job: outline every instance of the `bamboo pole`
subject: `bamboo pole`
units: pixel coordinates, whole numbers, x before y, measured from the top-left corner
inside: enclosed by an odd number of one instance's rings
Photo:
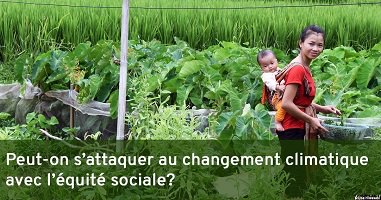
[[[120,70],[119,85],[118,108],[117,131],[117,135],[116,139],[119,140],[124,140],[125,117],[126,107],[126,98],[127,76],[127,68],[128,46],[128,30],[129,22],[128,24],[129,16],[129,0],[123,0],[122,10],[121,31],[121,41]]]

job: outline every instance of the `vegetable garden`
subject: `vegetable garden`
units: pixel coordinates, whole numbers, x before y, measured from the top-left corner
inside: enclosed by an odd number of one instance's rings
[[[151,119],[146,117],[159,109],[163,109],[167,106],[174,106],[182,108],[214,109],[215,113],[211,119],[210,133],[228,140],[237,137],[243,139],[258,139],[273,138],[269,131],[270,118],[267,114],[267,109],[260,103],[262,84],[258,78],[261,72],[255,61],[258,48],[247,48],[233,42],[223,42],[200,51],[190,48],[186,42],[178,40],[176,45],[164,45],[157,41],[130,41],[129,56],[129,72],[128,93],[129,113],[128,120],[131,124],[131,130],[144,138],[154,128],[149,125]],[[15,62],[15,78],[22,83],[29,76],[33,85],[37,85],[45,92],[52,90],[64,90],[69,88],[70,83],[79,88],[78,99],[80,103],[86,103],[92,100],[110,103],[110,111],[112,116],[116,116],[117,105],[118,65],[114,63],[119,55],[119,44],[109,41],[101,41],[94,45],[87,43],[80,44],[72,51],[52,50],[42,54],[33,60],[29,55],[19,57]],[[367,51],[356,52],[352,47],[339,47],[332,49],[327,49],[313,64],[312,69],[317,81],[318,92],[316,98],[317,103],[338,106],[343,112],[344,118],[380,117],[380,64],[381,46],[378,44]],[[278,50],[277,55],[283,63],[287,63],[291,57]]]
[[[379,140],[381,136],[381,18],[381,4],[337,6],[333,1],[269,1],[231,0],[217,1],[207,0],[174,2],[162,1],[131,1],[130,30],[128,53],[127,113],[126,119],[128,140],[219,140],[224,148],[232,145],[232,141],[261,140],[272,141],[277,139],[271,131],[272,118],[269,114],[269,106],[260,104],[262,88],[261,71],[256,60],[257,53],[265,47],[274,50],[282,68],[297,55],[296,42],[301,28],[312,23],[321,25],[326,31],[326,49],[311,65],[317,88],[316,103],[337,106],[343,113],[341,121],[348,122],[354,119],[365,119],[361,123],[372,127],[372,140]],[[68,0],[62,1],[59,6],[37,5],[46,1],[39,0],[30,5],[16,3],[0,3],[0,82],[4,84],[19,83],[20,96],[10,98],[6,93],[0,93],[0,140],[41,140],[48,139],[41,133],[41,129],[56,137],[68,140],[79,137],[84,140],[96,140],[102,137],[102,130],[80,134],[80,127],[68,127],[68,116],[53,116],[38,112],[37,105],[52,97],[49,92],[64,91],[75,95],[79,106],[95,103],[106,105],[109,119],[115,119],[117,114],[120,54],[120,2],[84,1],[80,2]],[[209,193],[217,199],[222,198],[210,183],[224,173],[197,168],[198,172],[191,172],[183,177],[183,181],[194,175],[201,182],[184,183],[164,189],[144,189],[146,199],[159,194],[163,197],[188,199],[207,198]],[[287,184],[283,182],[281,169],[255,168],[270,176],[258,180],[261,187],[250,185],[252,193],[248,193],[250,199],[266,194],[275,199],[282,195]],[[329,175],[324,186],[320,188],[310,187],[306,195],[307,199],[337,197],[351,197],[351,193],[341,186],[358,187],[346,180],[333,180],[335,176],[334,169],[327,168],[325,174]],[[85,188],[72,193],[76,198],[87,197],[91,199],[106,198],[105,191],[115,197],[119,190],[110,188],[102,189]],[[30,113],[18,108],[31,86],[40,88],[28,103]],[[69,110],[68,103],[48,103],[49,108],[62,104],[62,109]],[[350,170],[348,174],[358,181],[364,181],[364,177],[355,176],[355,170]],[[131,190],[124,195],[139,197],[139,191]],[[343,0],[335,3],[351,4],[359,1]],[[57,187],[57,197],[65,193],[65,189]],[[367,191],[377,192],[378,181]],[[270,184],[274,190],[265,193],[265,184]],[[159,170],[159,166],[153,166],[143,170],[152,171]],[[27,196],[32,192],[28,188],[20,192]],[[195,190],[197,183],[203,183],[203,189]],[[359,195],[363,191],[359,188],[353,190]],[[172,9],[168,8],[200,8],[196,9]],[[50,194],[41,192],[45,198]],[[230,198],[243,198],[239,195]],[[202,9],[209,7],[221,9]],[[25,12],[19,12],[26,6]],[[95,121],[102,120],[89,117]]]

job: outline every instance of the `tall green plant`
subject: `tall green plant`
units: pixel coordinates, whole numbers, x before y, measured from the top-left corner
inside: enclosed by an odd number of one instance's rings
[[[339,6],[320,6],[308,7],[317,1],[262,1],[230,0],[218,1],[214,0],[180,1],[131,1],[129,37],[136,40],[140,38],[149,41],[156,38],[164,43],[175,43],[174,35],[189,43],[191,47],[201,49],[216,44],[220,41],[234,41],[238,43],[261,47],[273,47],[288,50],[294,49],[301,29],[307,24],[318,24],[324,27],[327,32],[327,41],[326,46],[330,48],[341,45],[353,46],[357,49],[369,48],[380,41],[380,10],[378,5],[363,5]],[[53,48],[64,50],[72,49],[79,44],[88,41],[95,43],[101,40],[111,40],[118,41],[120,37],[120,9],[110,8],[96,8],[19,4],[7,2],[2,2],[0,9],[0,47],[3,60],[10,60],[19,53],[24,51],[36,53],[45,52]],[[102,6],[121,7],[120,2],[114,1],[105,2],[100,0],[84,1],[64,0],[56,4],[64,4],[78,6]],[[140,9],[145,7],[202,8],[214,7],[227,8],[247,8],[256,7],[272,7],[276,8],[266,8],[250,9],[228,9],[212,10],[202,9],[198,10],[174,9]],[[45,4],[52,2],[45,0],[37,0],[33,2]],[[352,3],[359,3],[355,0],[347,0]],[[291,5],[287,8],[279,7],[285,5]]]

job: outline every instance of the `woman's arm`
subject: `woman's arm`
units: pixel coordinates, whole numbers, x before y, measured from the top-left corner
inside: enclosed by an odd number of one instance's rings
[[[282,104],[282,108],[288,113],[294,117],[298,119],[300,119],[310,124],[311,129],[319,129],[326,132],[328,131],[320,124],[320,120],[316,118],[314,118],[308,115],[302,111],[295,105],[293,101],[296,95],[298,88],[298,84],[288,84],[283,95]]]
[[[314,103],[311,104],[315,107],[315,108],[317,112],[322,112],[320,113],[328,114],[332,113],[337,115],[341,115],[341,114],[340,110],[339,110],[333,106],[322,106],[318,104]]]

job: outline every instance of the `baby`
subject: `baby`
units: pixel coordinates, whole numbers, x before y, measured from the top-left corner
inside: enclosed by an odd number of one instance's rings
[[[270,50],[263,50],[258,53],[257,57],[257,61],[261,67],[262,71],[263,72],[261,76],[262,80],[266,86],[271,92],[273,94],[277,91],[281,92],[281,93],[285,90],[285,86],[282,81],[280,85],[276,80],[276,75],[280,72],[280,68],[278,68],[278,63],[274,53]],[[276,110],[275,121],[275,127],[277,131],[284,131],[284,129],[281,122],[282,122],[286,113],[286,111],[285,110],[281,108],[281,100],[280,100],[274,105],[273,105]]]

